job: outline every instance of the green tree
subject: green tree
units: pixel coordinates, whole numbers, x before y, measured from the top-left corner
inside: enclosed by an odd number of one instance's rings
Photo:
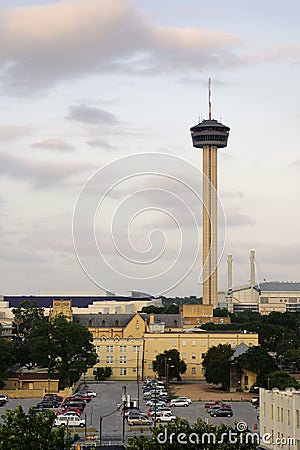
[[[7,373],[7,369],[11,367],[15,361],[15,358],[14,347],[13,343],[2,338],[0,338],[0,389],[4,387],[4,380],[6,379]]]
[[[220,308],[218,307],[213,310],[213,316],[216,317],[225,317],[229,316],[230,313],[229,312],[226,308]]]
[[[28,416],[19,405],[15,410],[7,410],[5,415],[2,415],[3,421],[0,425],[0,450],[69,450],[73,444],[78,440],[78,435],[72,436],[64,426],[53,429],[54,412],[45,417],[41,414],[37,414],[30,409]]]
[[[267,387],[267,379],[269,374],[277,370],[276,364],[273,359],[266,350],[257,346],[252,347],[246,352],[235,359],[235,364],[239,365],[243,369],[251,371],[257,374],[257,385]]]
[[[251,440],[246,438],[246,432],[241,432],[223,424],[213,428],[207,423],[198,419],[194,425],[190,425],[187,420],[177,418],[176,422],[162,425],[152,429],[152,434],[150,438],[142,436],[130,438],[126,449],[131,450],[187,450],[185,449],[194,450],[202,449],[209,450],[255,450],[258,446],[256,442],[252,443]],[[235,438],[235,442],[231,443],[229,437],[231,432]]]
[[[300,366],[300,349],[289,349],[283,353],[283,358],[284,362],[292,367],[292,368],[297,369],[299,370]]]
[[[26,334],[33,328],[36,322],[48,320],[44,316],[44,309],[39,306],[37,302],[28,300],[24,300],[26,301],[21,302],[18,307],[13,309],[12,311],[14,315],[14,322],[16,326],[18,334],[22,333]]]
[[[83,325],[71,322],[62,316],[58,316],[54,320],[45,322],[41,320],[34,322],[34,326],[22,341],[17,341],[15,345],[17,358],[20,363],[32,367],[37,365],[48,368],[49,377],[54,373],[58,373],[59,377],[59,385],[60,389],[70,386],[80,378],[81,374],[86,372],[88,368],[96,364],[97,360],[97,355],[92,341],[93,339],[91,333]]]
[[[155,359],[152,363],[153,370],[158,374],[158,377],[164,377],[170,379],[177,378],[175,379],[180,379],[180,375],[186,372],[187,367],[184,361],[180,357],[179,353],[175,348],[170,350],[165,350],[164,353],[158,354]]]
[[[233,354],[233,350],[229,344],[219,344],[218,346],[214,346],[209,349],[205,355],[202,364],[205,370],[205,378],[208,383],[221,384],[224,390],[228,390],[230,382],[230,366],[231,362],[230,359]]]
[[[48,340],[46,345],[49,345],[49,362],[48,369],[50,374],[58,371],[59,377],[59,383],[60,389],[70,386],[80,378],[81,374],[86,372],[88,368],[94,366],[97,361],[97,354],[94,346],[92,342],[93,340],[92,334],[85,327],[80,324],[71,322],[62,316],[57,316],[50,324]]]
[[[297,380],[288,373],[284,371],[276,371],[272,373],[271,373],[268,378],[268,388],[272,390],[275,386],[276,387],[281,390],[283,390],[289,387],[293,387],[299,390],[300,384],[296,381]]]
[[[97,382],[106,380],[112,375],[112,371],[111,367],[97,367],[93,372],[94,375]]]

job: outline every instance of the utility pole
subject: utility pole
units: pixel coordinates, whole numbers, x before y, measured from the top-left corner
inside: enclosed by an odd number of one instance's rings
[[[136,363],[137,379],[137,406],[139,410],[140,402],[140,385],[139,380],[140,382],[139,371],[139,346],[137,346],[137,359]]]
[[[123,391],[122,398],[123,402],[122,415],[122,443],[125,443],[125,416],[126,398],[126,386],[123,386]]]

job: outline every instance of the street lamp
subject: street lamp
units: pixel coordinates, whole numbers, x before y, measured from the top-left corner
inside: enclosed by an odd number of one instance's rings
[[[170,362],[167,362],[172,360],[172,358],[165,356],[165,373],[166,383],[168,386],[169,378],[169,363]]]

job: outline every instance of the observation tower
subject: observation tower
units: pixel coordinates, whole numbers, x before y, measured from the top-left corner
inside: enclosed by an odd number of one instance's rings
[[[203,192],[202,239],[202,256],[203,304],[217,307],[218,280],[217,267],[218,262],[217,235],[217,202],[218,180],[217,149],[226,147],[229,135],[230,128],[224,125],[216,120],[212,119],[211,106],[211,79],[209,79],[208,86],[208,119],[205,119],[190,129],[193,145],[194,147],[203,149],[203,162],[202,166],[203,178]]]

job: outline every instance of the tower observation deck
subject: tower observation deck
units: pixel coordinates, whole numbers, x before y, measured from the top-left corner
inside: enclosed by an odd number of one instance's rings
[[[218,262],[217,257],[217,200],[218,182],[217,149],[226,147],[229,135],[230,128],[211,118],[211,90],[210,88],[211,82],[209,78],[209,119],[206,119],[194,126],[190,129],[194,148],[203,148],[203,163],[202,167],[203,175],[203,204],[202,227],[202,256],[203,304],[217,307],[218,278],[217,271],[217,266]]]

